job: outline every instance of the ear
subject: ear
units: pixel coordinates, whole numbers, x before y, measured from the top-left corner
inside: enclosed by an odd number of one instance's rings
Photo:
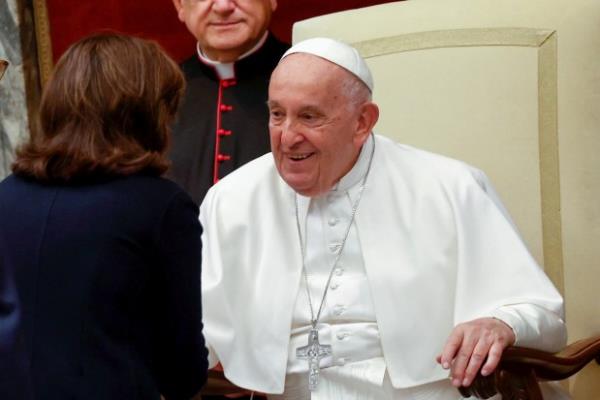
[[[277,8],[277,0],[270,0],[271,6],[271,11],[275,11]]]
[[[357,128],[354,136],[354,140],[355,144],[358,147],[362,146],[367,139],[373,128],[378,120],[379,116],[379,108],[375,103],[371,102],[366,102],[360,106],[360,113],[358,117],[357,124]]]
[[[185,12],[183,2],[187,0],[172,0],[173,3],[175,8],[178,15],[178,19],[182,22],[185,22]]]

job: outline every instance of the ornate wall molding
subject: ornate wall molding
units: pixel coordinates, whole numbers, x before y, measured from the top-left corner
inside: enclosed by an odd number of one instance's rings
[[[46,2],[46,0],[33,0],[33,11],[38,60],[40,79],[42,87],[45,85],[53,69],[53,58],[52,45],[50,33],[50,27]]]

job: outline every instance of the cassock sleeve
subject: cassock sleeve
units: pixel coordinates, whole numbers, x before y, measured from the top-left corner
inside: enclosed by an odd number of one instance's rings
[[[198,221],[198,208],[185,193],[180,192],[171,201],[162,218],[157,237],[157,243],[163,294],[161,303],[157,312],[161,326],[156,334],[158,353],[157,367],[159,379],[159,389],[166,399],[188,399],[198,392],[207,378],[207,352],[202,334],[202,310],[200,285],[201,273],[201,243],[200,238],[202,229]]]
[[[560,316],[553,312],[543,307],[538,306],[534,304],[515,304],[500,307],[491,312],[491,316],[503,321],[511,327],[515,333],[516,339],[515,345],[518,346],[532,348],[550,352],[556,352],[562,349],[566,343],[567,339],[567,333],[564,327],[564,322]]]
[[[511,326],[517,339],[515,345],[553,352],[560,350],[566,343],[566,328],[564,322],[563,299],[554,286],[530,254],[517,231],[515,226],[488,179],[480,170],[471,169],[472,183],[467,182],[456,194],[454,207],[457,226],[458,270],[457,281],[455,322],[458,323],[481,317],[495,317]]]
[[[221,361],[214,349],[214,342],[232,337],[234,333],[230,330],[228,321],[230,317],[228,302],[221,284],[222,270],[222,263],[218,241],[215,237],[218,231],[218,224],[209,217],[215,215],[213,208],[214,190],[209,190],[200,207],[200,213],[199,217],[200,223],[204,228],[202,235],[202,242],[204,246],[202,250],[202,258],[204,266],[202,273],[202,295],[205,313],[205,318],[211,322],[204,325],[204,336],[208,353],[209,368],[213,368]],[[213,310],[220,310],[214,313]],[[209,231],[212,235],[207,235]]]

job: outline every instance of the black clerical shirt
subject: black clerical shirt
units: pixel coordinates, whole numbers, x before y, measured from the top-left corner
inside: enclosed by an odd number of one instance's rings
[[[213,67],[203,63],[196,54],[181,65],[186,78],[187,86],[184,100],[173,128],[173,134],[170,155],[172,165],[169,176],[186,190],[197,204],[200,204],[209,188],[221,178],[247,162],[269,152],[268,113],[266,103],[268,96],[268,84],[271,73],[288,46],[269,35],[263,46],[254,53],[235,63],[235,78],[220,80]]]

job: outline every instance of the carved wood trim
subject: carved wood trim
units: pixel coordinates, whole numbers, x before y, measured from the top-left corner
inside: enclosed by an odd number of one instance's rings
[[[554,354],[532,349],[517,347],[510,347],[505,350],[499,366],[492,375],[485,377],[479,375],[469,387],[462,387],[458,389],[463,397],[474,397],[482,399],[487,399],[498,393],[502,395],[503,400],[543,400],[538,381],[551,380],[563,380],[575,374],[591,361],[595,360],[600,364],[600,335],[582,340],[573,343],[560,352]]]
[[[41,85],[43,87],[48,80],[53,68],[53,59],[50,29],[46,0],[33,0],[33,4],[34,22],[37,47],[38,61]]]

